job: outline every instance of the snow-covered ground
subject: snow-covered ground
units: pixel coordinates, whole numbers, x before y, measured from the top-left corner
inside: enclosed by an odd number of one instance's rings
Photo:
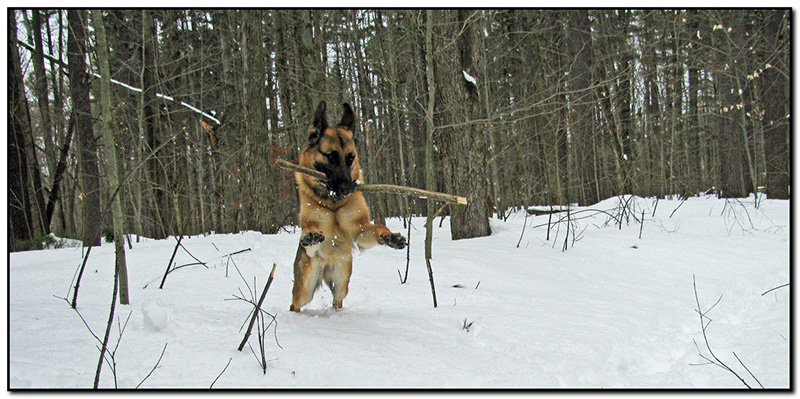
[[[708,362],[699,355],[710,357],[702,335],[693,282],[703,311],[720,301],[709,313],[708,340],[716,356],[754,387],[759,385],[736,359],[733,351],[765,387],[789,387],[790,286],[762,295],[766,290],[789,282],[789,201],[764,200],[756,210],[752,199],[741,202],[704,197],[688,199],[671,217],[681,200],[660,200],[653,217],[654,199],[633,199],[637,219],[645,212],[643,232],[633,218],[619,229],[607,214],[572,211],[577,220],[563,252],[566,224],[552,228],[550,241],[546,241],[548,215],[527,218],[528,225],[517,249],[525,217],[521,211],[505,221],[492,219],[492,236],[451,242],[448,219],[434,229],[433,268],[439,307],[433,308],[424,254],[424,218],[413,218],[410,269],[407,284],[400,284],[397,270],[405,271],[406,252],[380,247],[355,255],[350,292],[341,311],[331,309],[332,293],[324,286],[301,314],[290,313],[293,261],[300,232],[268,235],[253,232],[183,238],[185,247],[209,266],[188,266],[169,274],[163,290],[158,287],[176,240],[143,240],[127,251],[131,305],[116,307],[121,323],[132,314],[115,356],[119,387],[135,387],[151,370],[167,344],[161,363],[141,387],[209,387],[230,360],[230,365],[214,384],[214,388],[241,387],[745,387],[732,373]],[[98,356],[96,339],[64,300],[82,255],[79,247],[10,254],[10,387],[92,387]],[[92,251],[80,288],[78,309],[93,331],[102,339],[112,294],[114,245],[105,243]],[[274,262],[278,266],[263,308],[276,316],[277,328],[266,333],[267,371],[264,375],[251,349],[236,351],[251,305],[231,298],[248,289],[225,254],[251,247],[251,251],[232,256],[245,280],[260,293]],[[611,198],[589,208],[619,214],[619,198]],[[100,387],[115,386],[108,364],[103,369]],[[175,258],[178,266],[195,261],[181,249]],[[406,235],[400,219],[391,219],[387,226]],[[115,346],[119,334],[115,324],[110,343]],[[256,335],[249,339],[257,351]]]

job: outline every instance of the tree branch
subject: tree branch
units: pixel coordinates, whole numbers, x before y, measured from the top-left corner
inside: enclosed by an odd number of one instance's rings
[[[403,186],[384,184],[360,184],[356,189],[361,192],[370,193],[384,192],[397,194],[414,196],[425,199],[430,199],[442,201],[459,205],[466,205],[468,200],[464,197]],[[325,180],[326,176],[321,172],[300,166],[278,158],[275,162],[277,166],[316,178]]]

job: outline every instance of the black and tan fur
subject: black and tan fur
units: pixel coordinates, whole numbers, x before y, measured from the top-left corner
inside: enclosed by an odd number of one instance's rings
[[[316,289],[324,281],[333,292],[333,306],[338,309],[347,295],[352,269],[352,253],[356,245],[361,251],[380,244],[399,249],[406,247],[406,238],[390,231],[386,226],[371,223],[368,208],[361,192],[355,190],[357,182],[364,182],[353,136],[354,114],[349,104],[343,104],[344,112],[340,123],[332,128],[327,125],[325,114],[326,106],[324,100],[317,107],[306,147],[299,156],[299,165],[325,173],[327,180],[323,181],[295,172],[299,195],[299,223],[302,233],[294,264],[294,276],[293,297],[290,310],[297,312],[311,300]]]

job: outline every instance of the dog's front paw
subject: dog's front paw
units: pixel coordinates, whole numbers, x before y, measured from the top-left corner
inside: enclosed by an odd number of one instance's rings
[[[407,244],[406,238],[398,233],[392,233],[390,234],[386,234],[380,237],[380,243],[388,246],[395,249],[404,249]]]
[[[325,240],[324,235],[319,232],[315,231],[311,231],[304,234],[303,235],[300,240],[300,246],[307,247],[321,243]]]

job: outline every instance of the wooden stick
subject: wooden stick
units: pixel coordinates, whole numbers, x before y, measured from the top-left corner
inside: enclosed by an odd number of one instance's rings
[[[260,309],[263,302],[273,280],[276,267],[276,265],[274,262],[272,269],[265,287],[255,308],[249,325],[245,335],[237,350],[241,352],[251,333],[254,324],[259,314]]]
[[[410,187],[386,184],[361,184],[357,186],[357,190],[362,192],[369,193],[385,192],[389,193],[415,196],[420,198],[437,200],[458,205],[467,205],[467,198],[438,192],[434,192]],[[276,159],[275,164],[280,167],[307,175],[316,178],[326,180],[324,173],[297,165],[281,159]]]
[[[438,306],[436,294],[435,287],[434,279],[431,265],[430,260],[429,258],[426,258],[426,264],[428,272],[429,277],[429,281],[431,286],[432,295],[433,299],[433,307],[435,308]]]
[[[82,262],[75,286],[74,287],[74,293],[71,305],[72,309],[76,309],[78,293],[80,283],[87,261],[92,248],[93,247],[89,246]]]
[[[171,266],[176,254],[179,247],[180,247],[183,236],[182,235],[177,239],[177,243],[174,249],[173,253],[171,257],[164,275],[161,282],[159,289],[162,289],[168,274],[169,274]]]

